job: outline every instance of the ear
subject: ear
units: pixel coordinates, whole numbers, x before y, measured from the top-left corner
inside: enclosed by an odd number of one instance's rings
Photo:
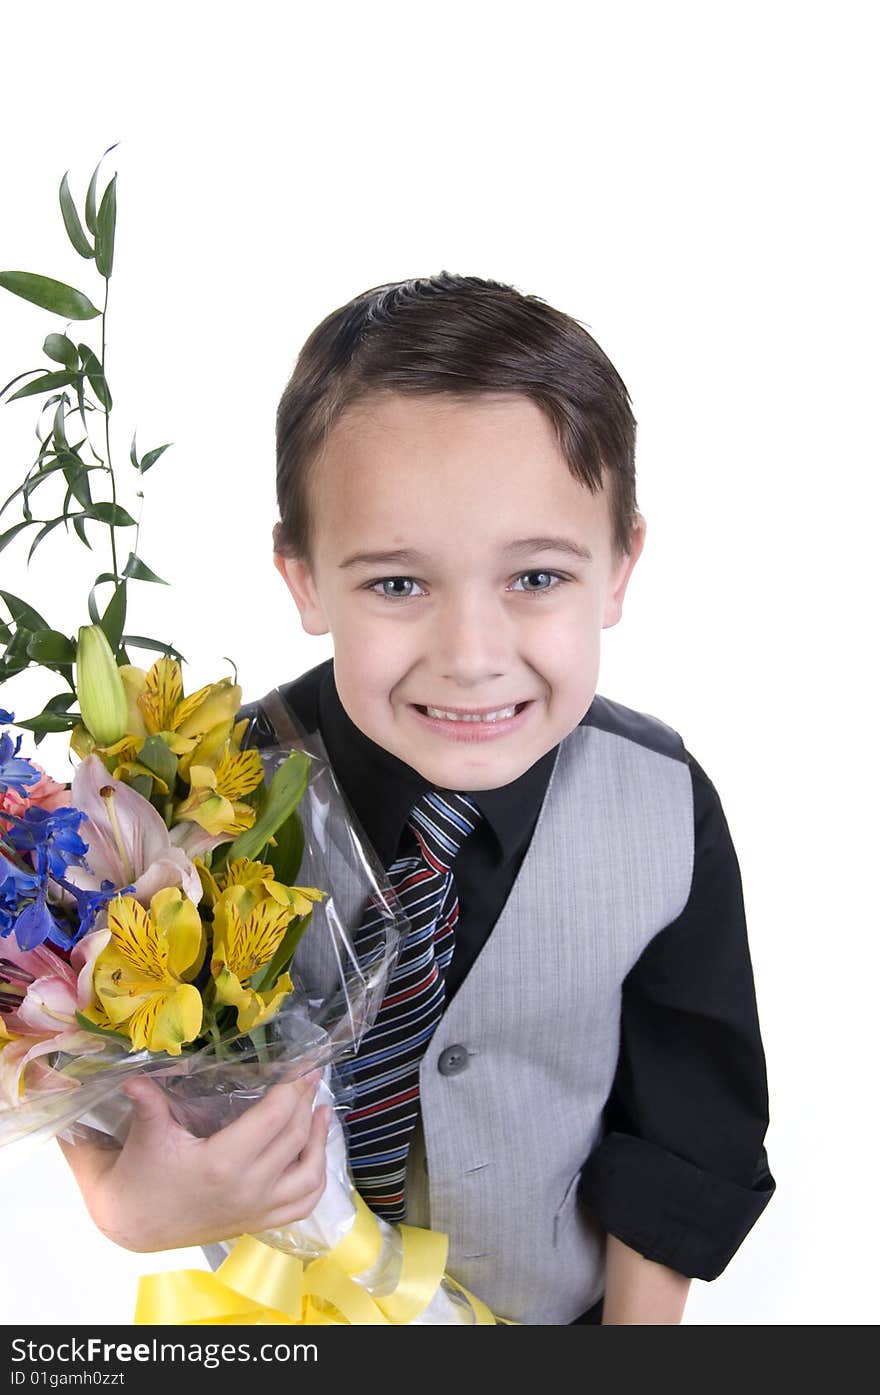
[[[646,531],[646,521],[641,513],[637,513],[632,535],[630,552],[619,556],[612,571],[612,575],[605,606],[602,628],[612,627],[621,619],[624,595],[632,572],[644,546]]]
[[[274,565],[283,578],[298,608],[303,628],[308,634],[315,635],[328,634],[330,630],[317,590],[312,574],[307,563],[301,559],[284,557],[274,552],[273,557]]]

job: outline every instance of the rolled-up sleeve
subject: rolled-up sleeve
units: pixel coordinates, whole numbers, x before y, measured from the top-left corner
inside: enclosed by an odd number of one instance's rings
[[[776,1190],[763,1143],[769,1119],[767,1078],[747,935],[740,871],[724,812],[713,784],[688,752],[694,795],[694,865],[690,895],[682,914],[652,939],[622,985],[619,1061],[604,1115],[604,1136],[584,1165],[580,1196],[595,1212],[603,1228],[646,1257],[688,1276],[709,1280],[719,1277]]]

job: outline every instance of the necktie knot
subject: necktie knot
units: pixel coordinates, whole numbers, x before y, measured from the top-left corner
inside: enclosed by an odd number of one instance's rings
[[[448,871],[466,838],[472,833],[483,816],[474,800],[466,794],[430,790],[423,794],[416,802],[407,821],[420,843],[426,859],[440,870]]]

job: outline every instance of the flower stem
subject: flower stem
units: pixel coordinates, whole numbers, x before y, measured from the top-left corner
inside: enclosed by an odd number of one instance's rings
[[[115,477],[112,465],[110,449],[109,420],[109,409],[104,406],[105,429],[106,465],[110,475],[112,502],[115,509],[117,503]],[[106,317],[109,294],[109,277],[105,277],[105,291],[104,308],[102,314],[101,343],[101,368],[106,392],[107,381],[105,357],[106,353]],[[118,585],[119,579],[115,537],[115,526],[111,520],[110,526],[110,540],[114,581]]]

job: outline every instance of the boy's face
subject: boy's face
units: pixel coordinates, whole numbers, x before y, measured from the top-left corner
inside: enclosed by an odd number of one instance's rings
[[[311,493],[313,565],[275,556],[309,634],[333,634],[335,682],[346,713],[368,737],[420,772],[434,787],[462,791],[496,788],[516,779],[577,726],[592,702],[598,680],[601,630],[620,620],[624,590],[644,542],[645,524],[640,515],[631,555],[614,555],[607,493],[593,494],[572,476],[548,419],[530,399],[512,394],[460,401],[382,393],[356,404],[334,425],[316,469]],[[483,712],[512,707],[517,715],[473,722],[427,715],[425,710]]]

